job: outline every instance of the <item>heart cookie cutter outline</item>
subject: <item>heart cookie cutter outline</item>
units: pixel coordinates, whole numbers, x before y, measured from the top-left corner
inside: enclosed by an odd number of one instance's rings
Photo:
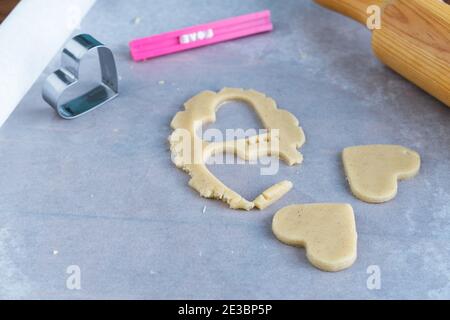
[[[47,78],[43,88],[42,95],[43,99],[63,118],[69,120],[77,118],[97,108],[118,96],[119,92],[118,83],[118,75],[116,65],[112,51],[107,47],[89,34],[80,34],[71,39],[65,46],[62,53],[61,62],[61,67]],[[97,86],[85,93],[65,103],[61,103],[61,97],[65,91],[79,82],[79,71],[81,62],[85,55],[94,50],[97,50],[101,73],[101,83]]]

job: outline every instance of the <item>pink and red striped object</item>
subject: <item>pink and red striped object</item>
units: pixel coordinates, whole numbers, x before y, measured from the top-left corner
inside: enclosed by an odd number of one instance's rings
[[[271,14],[269,10],[264,11],[210,23],[187,28],[180,30],[140,39],[133,40],[129,43],[131,55],[134,61],[140,61],[174,53],[214,44],[265,32],[273,31],[273,25],[271,21]]]

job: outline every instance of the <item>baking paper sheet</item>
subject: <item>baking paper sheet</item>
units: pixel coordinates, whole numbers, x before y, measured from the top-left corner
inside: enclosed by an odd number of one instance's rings
[[[308,0],[204,0],[98,0],[83,22],[81,31],[94,35],[114,51],[121,80],[119,98],[75,121],[64,121],[40,98],[42,82],[58,65],[59,55],[55,57],[0,131],[0,297],[89,299],[94,298],[180,299],[385,299],[450,298],[450,109],[382,65],[372,54],[369,31],[357,23],[322,8]],[[171,163],[167,139],[171,131],[170,122],[186,101],[203,90],[219,90],[225,86],[251,88],[265,93],[298,118],[308,139],[301,151],[305,159],[301,166],[291,167],[281,164],[277,175],[261,177],[258,165],[211,166],[211,170],[229,186],[251,200],[275,182],[291,180],[295,188],[277,203],[262,212],[242,213],[231,210],[221,202],[202,198],[188,186],[188,176]],[[355,212],[358,235],[358,259],[350,269],[337,273],[325,273],[316,269],[307,261],[304,250],[281,244],[271,233],[271,219],[277,210],[292,203],[339,202],[352,204]],[[345,147],[374,143],[400,144],[420,152],[423,162],[420,174],[413,179],[401,182],[396,200],[380,205],[365,204],[353,197],[344,176],[340,154]],[[131,61],[127,44],[132,39],[257,11],[271,9],[275,28],[274,32],[138,63]],[[251,109],[241,105],[227,105],[219,111],[214,128],[259,128],[260,124]],[[76,265],[81,270],[81,290],[69,290],[66,285],[68,267]],[[371,289],[367,281],[377,267],[381,272],[381,289]],[[99,76],[95,69],[82,66],[85,81]]]

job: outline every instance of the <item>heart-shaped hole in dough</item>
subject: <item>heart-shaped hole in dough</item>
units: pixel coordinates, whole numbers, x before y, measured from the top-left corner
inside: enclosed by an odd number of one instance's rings
[[[207,142],[217,142],[241,139],[245,139],[268,131],[262,127],[260,120],[252,108],[248,103],[241,101],[232,101],[225,101],[218,109],[216,117],[217,121],[213,123],[209,123],[202,126],[197,132],[197,136]]]
[[[247,199],[254,199],[262,193],[265,189],[260,186],[274,185],[280,180],[275,176],[262,174],[261,168],[271,168],[277,171],[280,165],[285,165],[277,157],[263,156],[252,162],[241,159],[234,154],[228,153],[220,153],[213,156],[207,161],[208,169],[227,186],[232,186],[235,191]],[[248,103],[241,101],[231,101],[223,102],[218,109],[216,117],[217,121],[204,126],[197,132],[197,136],[209,142],[235,141],[241,139],[246,139],[267,133],[267,129],[262,128],[261,122],[254,110]]]
[[[357,235],[354,214],[352,207],[347,204],[306,204],[304,205],[294,205],[286,207],[277,212],[273,219],[272,228],[274,234],[280,241],[288,245],[296,246],[305,248],[308,260],[316,267],[322,270],[330,272],[336,272],[350,267],[355,261],[357,257]]]
[[[266,171],[277,171],[285,169],[280,167],[285,167],[287,166],[276,157],[261,157],[255,162],[251,162],[243,160],[233,154],[227,153],[222,154],[218,154],[209,159],[207,163],[207,167],[211,173],[226,185],[231,187],[235,191],[246,199],[254,199],[260,195],[268,188],[263,186],[270,186],[278,183],[280,179],[278,175],[261,174]]]

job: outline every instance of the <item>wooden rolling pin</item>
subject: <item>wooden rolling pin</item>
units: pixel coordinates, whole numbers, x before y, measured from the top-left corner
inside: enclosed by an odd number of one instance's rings
[[[1,0],[0,7],[0,23],[4,20],[17,4],[20,1],[18,0]]]
[[[372,45],[375,55],[384,63],[407,79],[423,89],[450,107],[450,5],[448,0],[314,0],[319,4],[352,18],[365,25],[370,15],[367,12],[367,8],[372,5],[377,5],[381,7],[381,28],[372,31]]]

